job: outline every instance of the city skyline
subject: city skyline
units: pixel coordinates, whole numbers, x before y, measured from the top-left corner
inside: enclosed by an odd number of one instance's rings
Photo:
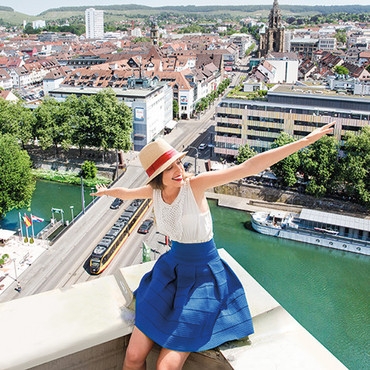
[[[51,4],[49,4],[43,0],[35,0],[31,1],[23,0],[3,0],[1,6],[12,7],[15,11],[34,16],[39,14],[42,12],[52,8],[86,6],[92,6],[125,5],[129,4],[148,5],[148,1],[144,0],[82,0],[78,1],[74,0],[56,0]],[[183,6],[192,5],[201,6],[214,5],[218,6],[225,5],[257,5],[251,0],[231,0],[227,1],[223,0],[173,0],[170,5],[174,6]],[[369,5],[368,0],[356,0],[353,2],[349,0],[328,0],[324,5],[328,6],[333,5]],[[278,0],[280,5],[309,5],[309,6],[322,5],[318,0],[310,4],[307,4],[307,0]],[[149,6],[154,7],[165,6],[169,5],[165,0],[152,0]],[[272,5],[274,0],[261,0],[259,4],[266,5]]]

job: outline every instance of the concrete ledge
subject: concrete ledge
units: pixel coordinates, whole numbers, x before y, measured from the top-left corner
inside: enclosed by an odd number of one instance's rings
[[[134,314],[129,307],[132,296],[131,291],[136,289],[143,274],[153,267],[154,261],[143,264],[123,268],[113,276],[101,277],[92,281],[76,285],[66,290],[55,290],[36,295],[18,299],[0,304],[0,315],[2,323],[1,358],[0,369],[15,370],[33,369],[38,370],[63,370],[120,369],[133,324]],[[239,277],[246,291],[255,327],[255,333],[247,340],[229,342],[214,350],[191,354],[183,370],[258,369],[262,370],[275,369],[346,369],[343,365],[283,309],[226,251],[221,249],[219,254],[232,268]],[[150,355],[148,361],[148,370],[155,369],[155,364],[160,348],[156,346]]]

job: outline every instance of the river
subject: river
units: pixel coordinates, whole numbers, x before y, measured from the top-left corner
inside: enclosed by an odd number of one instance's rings
[[[210,202],[214,223],[216,246],[224,248],[303,326],[339,359],[349,370],[370,369],[370,281],[369,277],[370,267],[370,257],[320,247],[259,234],[252,230],[250,224],[250,215],[245,212],[218,207],[214,202]],[[243,225],[247,221],[247,228]]]
[[[370,369],[370,301],[370,283],[369,279],[370,265],[370,257],[320,247],[258,234],[250,228],[250,215],[245,212],[218,207],[214,201],[210,201],[214,223],[215,239],[218,247],[225,248],[273,297],[298,321],[341,361],[349,370]],[[74,218],[82,209],[81,187],[44,181],[38,181],[31,205],[32,214],[45,219],[43,223],[34,223],[35,234],[47,225],[52,215],[51,208],[62,209],[65,220],[71,220],[72,215],[70,206],[73,206]],[[19,212],[30,214],[30,210],[12,210],[0,223],[1,228],[15,230],[19,229]],[[91,189],[84,189],[85,205],[93,200],[90,195]],[[61,215],[56,213],[55,218],[60,219]]]

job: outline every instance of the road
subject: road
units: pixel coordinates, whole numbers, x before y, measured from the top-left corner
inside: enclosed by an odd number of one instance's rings
[[[88,273],[88,266],[90,254],[96,245],[119,217],[130,201],[125,201],[119,210],[111,210],[110,205],[114,198],[104,197],[97,199],[83,216],[76,220],[71,224],[63,235],[54,243],[30,266],[23,272],[19,279],[22,285],[22,291],[19,293],[10,287],[0,295],[0,302],[3,302],[55,289],[65,289],[75,284],[91,280],[113,273],[118,268],[142,262],[142,246],[144,241],[152,249],[151,256],[153,260],[167,250],[163,235],[157,233],[155,225],[147,235],[138,234],[136,228],[126,241],[115,258],[102,274],[95,276]],[[210,127],[213,123],[214,107],[210,108],[199,120],[180,121],[173,131],[165,139],[180,151],[189,149],[186,161],[195,161],[189,156],[194,155],[196,151],[188,146],[197,148],[201,142],[210,143],[212,133]],[[133,187],[143,185],[147,177],[141,167],[136,152],[132,159],[132,153],[128,159],[128,167],[126,173],[116,182],[115,186]],[[209,159],[211,148],[207,148],[199,152],[198,166],[198,172],[204,170],[204,159]],[[152,209],[149,210],[143,219],[152,217]]]

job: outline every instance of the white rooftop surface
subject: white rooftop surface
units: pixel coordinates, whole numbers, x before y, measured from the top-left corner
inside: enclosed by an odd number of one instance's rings
[[[123,268],[115,276],[111,275],[76,285],[66,290],[55,290],[36,295],[29,296],[0,304],[0,316],[2,320],[1,368],[11,370],[26,369],[126,335],[131,332],[133,323],[133,312],[125,307],[130,303],[130,293],[126,288],[135,289],[144,273],[151,269],[155,261]],[[222,257],[232,268],[239,277],[245,287],[255,327],[255,334],[250,336],[251,345],[242,341],[232,342],[222,346],[220,350],[235,370],[256,369],[266,370],[273,369],[346,369],[341,363],[285,311],[229,254],[223,249],[219,250]]]

